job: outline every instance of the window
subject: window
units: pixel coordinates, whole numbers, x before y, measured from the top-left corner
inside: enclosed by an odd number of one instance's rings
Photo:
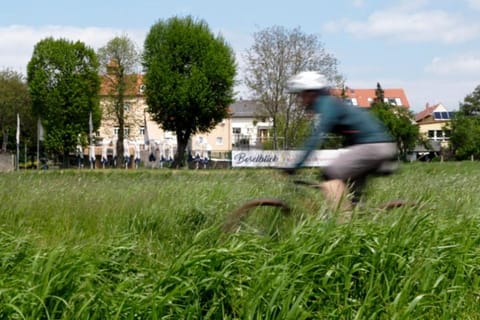
[[[441,130],[437,130],[436,133],[436,138],[440,140],[442,140],[443,136],[443,131]]]
[[[198,138],[198,142],[199,144],[203,144],[205,139],[203,139],[205,138],[201,136],[199,137]]]
[[[145,89],[145,85],[143,84],[141,85],[140,85],[139,89],[139,93],[142,94],[144,93]]]
[[[428,137],[430,138],[434,138],[435,136],[435,131],[433,130],[429,130],[428,133]]]
[[[351,98],[351,101],[352,105],[357,106],[358,106],[358,102],[356,98]]]
[[[385,98],[385,102],[387,102],[389,104],[393,105],[397,105],[396,99],[394,98]]]
[[[128,127],[124,127],[124,137],[128,137],[130,132],[130,128]],[[117,126],[115,127],[114,127],[113,131],[115,136],[118,136],[119,131],[119,127]]]
[[[216,137],[216,145],[223,145],[223,137]]]
[[[448,139],[449,137],[450,139],[451,134],[451,130],[445,130],[444,133],[444,138]]]
[[[139,130],[139,135],[143,136],[144,134],[145,136],[145,127],[141,126]]]
[[[449,120],[453,118],[455,113],[456,112],[433,112],[434,121],[435,120]]]
[[[232,127],[233,133],[234,134],[241,134],[241,128],[235,127],[233,129]]]
[[[130,104],[126,103],[124,105],[124,110],[125,112],[129,112],[131,108]]]

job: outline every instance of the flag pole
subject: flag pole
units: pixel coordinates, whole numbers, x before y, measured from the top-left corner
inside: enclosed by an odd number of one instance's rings
[[[16,140],[16,154],[15,169],[18,170],[19,170],[19,157],[20,151],[19,151],[20,133],[20,122],[19,113],[17,113],[17,123]]]
[[[93,131],[93,127],[92,114],[90,111],[89,118],[89,155],[90,169],[92,169],[94,168],[94,164],[92,160],[92,156],[94,160],[95,158],[95,154],[92,154],[92,149],[95,150],[92,148],[93,136],[92,138]]]
[[[37,123],[37,170],[40,170],[40,136],[40,125],[41,121],[40,118],[38,118]]]

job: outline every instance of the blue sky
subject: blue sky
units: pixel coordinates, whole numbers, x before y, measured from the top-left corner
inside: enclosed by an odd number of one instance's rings
[[[417,112],[424,108],[426,103],[442,103],[450,110],[457,109],[460,102],[480,84],[480,0],[405,0],[391,1],[369,0],[345,0],[329,1],[315,0],[275,1],[177,0],[96,1],[19,0],[4,2],[0,14],[0,68],[11,68],[24,73],[35,43],[48,36],[79,40],[96,49],[102,46],[115,35],[127,34],[142,48],[144,38],[150,27],[159,20],[167,19],[175,15],[181,16],[190,15],[205,20],[215,33],[221,33],[236,52],[239,68],[239,80],[241,80],[242,56],[251,45],[254,32],[276,25],[289,28],[300,27],[303,32],[318,35],[328,51],[340,61],[339,70],[345,77],[348,86],[354,88],[374,88],[378,81],[385,88],[404,88],[413,110]],[[240,84],[237,89],[242,97],[248,98],[248,91]]]

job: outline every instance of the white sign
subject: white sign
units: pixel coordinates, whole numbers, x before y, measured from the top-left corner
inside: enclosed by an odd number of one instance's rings
[[[304,151],[296,150],[282,150],[276,151],[254,150],[255,151],[250,150],[248,151],[232,151],[232,167],[290,167],[294,166],[297,160],[302,156]],[[336,150],[319,150],[313,151],[303,165],[306,167],[324,167],[334,160],[342,153],[346,151],[345,149],[340,149]]]

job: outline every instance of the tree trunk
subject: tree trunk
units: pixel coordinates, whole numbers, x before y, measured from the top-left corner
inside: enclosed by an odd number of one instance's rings
[[[69,168],[69,153],[66,149],[63,153],[62,158],[62,168]]]
[[[3,132],[3,138],[1,151],[4,152],[8,151],[7,150],[8,138],[8,131],[6,130],[2,130]]]
[[[125,140],[124,133],[124,122],[122,116],[118,118],[119,127],[117,143],[117,168],[119,168],[123,167],[125,163],[124,152],[125,152],[124,147],[124,138]]]
[[[190,132],[186,131],[188,132],[178,132],[176,133],[177,137],[177,151],[175,157],[174,162],[172,166],[174,168],[181,168],[185,166],[185,153],[188,142],[190,138]]]
[[[273,136],[273,150],[277,150],[278,148],[278,141],[277,124],[276,117],[273,117]]]

